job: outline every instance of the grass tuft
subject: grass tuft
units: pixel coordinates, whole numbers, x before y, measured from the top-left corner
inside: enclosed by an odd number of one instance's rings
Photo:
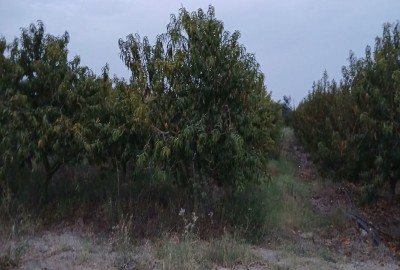
[[[157,255],[160,261],[160,268],[166,270],[182,269],[183,270],[198,269],[202,269],[202,263],[204,266],[203,257],[203,248],[199,246],[202,245],[193,239],[189,237],[185,237],[181,239],[174,237],[168,237],[161,240],[161,243]]]
[[[115,259],[114,264],[117,269],[131,269],[135,263],[135,257],[134,246],[132,242],[131,232],[132,226],[132,215],[130,216],[126,216],[121,218],[119,224],[113,227],[112,242],[115,248],[117,254]]]
[[[248,245],[241,240],[239,240],[229,234],[225,233],[221,238],[217,239],[212,239],[206,252],[206,257],[214,263],[220,266],[228,267],[232,267],[237,264],[247,265],[256,259],[256,257]]]

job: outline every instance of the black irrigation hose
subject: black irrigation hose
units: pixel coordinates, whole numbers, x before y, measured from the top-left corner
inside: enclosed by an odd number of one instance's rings
[[[378,246],[382,243],[379,237],[374,231],[373,227],[359,216],[358,215],[351,212],[350,212],[346,214],[348,216],[354,220],[359,227],[368,233],[373,241],[374,244]]]
[[[379,246],[382,242],[379,237],[377,233],[374,232],[374,228],[377,232],[379,230],[371,224],[367,222],[352,210],[354,207],[353,202],[350,197],[346,189],[344,189],[344,191],[348,200],[350,205],[350,209],[346,211],[346,215],[348,216],[355,221],[359,228],[363,229],[366,233],[368,233],[376,246]]]

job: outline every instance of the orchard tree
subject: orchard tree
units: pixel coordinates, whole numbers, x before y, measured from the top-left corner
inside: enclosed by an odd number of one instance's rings
[[[149,128],[147,107],[134,87],[128,85],[125,80],[116,78],[110,79],[108,73],[108,65],[103,70],[102,78],[99,81],[99,90],[96,97],[96,101],[91,101],[90,104],[95,104],[88,107],[84,114],[93,136],[92,140],[93,149],[89,149],[92,154],[89,162],[110,167],[110,166],[118,171],[121,171],[122,181],[126,180],[127,169],[135,170],[138,157],[142,156],[146,143],[149,139]]]
[[[299,137],[306,145],[315,159],[319,160],[324,169],[331,168],[338,178],[357,179],[364,182],[366,189],[365,197],[367,198],[375,193],[378,187],[386,183],[390,185],[391,199],[395,197],[396,184],[400,177],[400,42],[400,34],[399,23],[394,24],[385,24],[383,28],[383,35],[376,38],[375,48],[367,47],[365,58],[357,59],[352,52],[349,57],[350,65],[342,69],[343,77],[339,86],[333,83],[327,85],[325,77],[313,87],[313,91],[308,96],[298,107],[294,115],[294,127]]]
[[[12,115],[11,111],[6,109],[9,105],[10,94],[11,90],[10,87],[17,79],[18,69],[16,64],[9,59],[6,54],[7,44],[6,40],[3,37],[0,41],[0,158],[0,181],[5,178],[5,169],[11,162],[11,158],[7,154],[11,141],[14,137],[12,136],[11,131],[6,127]]]
[[[279,102],[281,107],[282,112],[282,116],[284,121],[285,126],[290,126],[291,124],[291,116],[294,109],[292,103],[292,98],[289,96],[284,95],[283,98],[283,102]]]
[[[359,150],[369,163],[365,166],[373,169],[368,171],[367,177],[375,178],[377,182],[389,182],[392,200],[394,199],[396,184],[400,177],[400,68],[400,27],[399,23],[393,24],[386,23],[383,28],[383,33],[382,37],[377,37],[375,47],[373,53],[368,46],[366,50],[366,57],[362,60],[360,64],[362,68],[353,81],[353,93],[357,99],[357,103],[360,109],[359,119],[361,126],[359,141]]]
[[[44,25],[40,21],[36,24],[32,24],[27,28],[23,28],[20,38],[16,38],[12,43],[7,45],[8,54],[4,56],[4,41],[1,46],[3,53],[2,61],[6,61],[6,65],[1,69],[1,82],[0,89],[2,100],[1,106],[2,112],[2,121],[1,132],[4,136],[2,140],[2,167],[13,161],[36,169],[42,165],[46,173],[44,184],[44,199],[48,200],[48,190],[54,173],[64,164],[74,162],[85,155],[83,149],[88,148],[84,137],[89,131],[85,129],[85,124],[81,122],[81,113],[87,98],[97,91],[96,78],[87,67],[80,67],[80,58],[76,57],[69,61],[67,47],[69,40],[68,32],[59,37],[46,34]]]
[[[275,144],[271,134],[277,129],[277,106],[273,106],[270,95],[266,91],[263,76],[253,54],[249,54],[239,42],[240,32],[229,33],[225,30],[222,22],[215,18],[214,8],[210,6],[206,13],[200,9],[196,12],[190,13],[182,8],[177,16],[172,15],[166,33],[157,37],[155,45],[151,45],[146,37],[142,41],[138,35],[129,35],[126,40],[120,39],[121,57],[132,73],[130,86],[137,89],[143,102],[148,105],[152,134],[151,146],[146,154],[149,161],[163,170],[165,174],[170,175],[180,184],[187,187],[195,194],[202,194],[214,184],[239,188],[249,183],[259,182],[267,175],[265,164]]]

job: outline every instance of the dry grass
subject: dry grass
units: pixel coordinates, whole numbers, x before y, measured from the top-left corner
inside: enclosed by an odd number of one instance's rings
[[[245,243],[241,239],[237,239],[229,234],[225,233],[223,236],[217,239],[212,239],[207,247],[206,254],[206,258],[211,261],[215,264],[221,266],[233,268],[232,267],[237,264],[247,265],[254,261],[258,259],[258,258],[252,251],[249,245]]]
[[[163,269],[167,270],[171,269],[213,269],[216,267],[227,267],[231,268],[237,265],[247,265],[259,258],[253,253],[251,246],[247,244],[242,240],[234,237],[228,234],[225,234],[219,238],[209,240],[211,241],[205,242],[193,237],[184,237],[170,236],[165,238],[160,241],[157,253],[157,257],[159,262],[159,269]]]

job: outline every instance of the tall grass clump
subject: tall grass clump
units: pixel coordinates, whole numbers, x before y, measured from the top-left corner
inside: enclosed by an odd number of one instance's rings
[[[222,237],[216,239],[212,239],[207,249],[206,254],[207,259],[211,260],[215,264],[225,267],[234,267],[235,264],[247,265],[257,257],[252,253],[249,245],[243,242],[243,240],[237,238],[225,232]]]

